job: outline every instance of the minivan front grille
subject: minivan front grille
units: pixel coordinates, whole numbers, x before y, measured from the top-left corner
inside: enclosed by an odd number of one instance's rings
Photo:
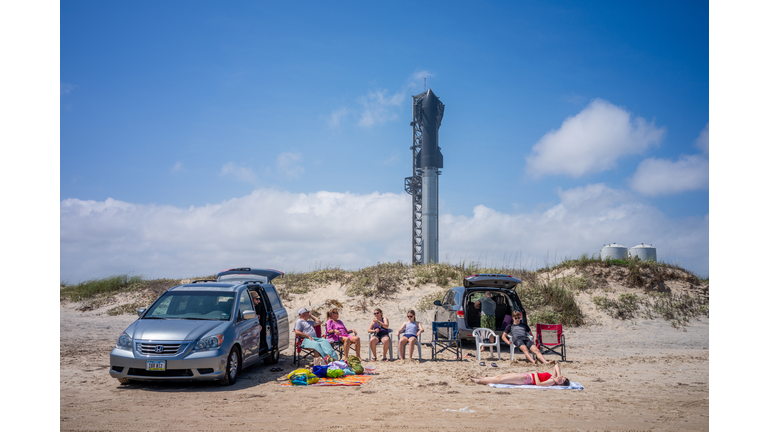
[[[144,355],[153,356],[164,356],[175,355],[184,351],[188,344],[186,343],[153,343],[137,342],[136,346],[139,353]]]

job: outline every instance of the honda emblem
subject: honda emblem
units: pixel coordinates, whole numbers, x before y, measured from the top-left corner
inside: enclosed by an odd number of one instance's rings
[[[155,352],[158,353],[162,353],[164,349],[165,348],[161,345],[159,345],[155,347]]]

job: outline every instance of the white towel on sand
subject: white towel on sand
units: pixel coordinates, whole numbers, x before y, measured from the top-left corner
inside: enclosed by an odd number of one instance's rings
[[[529,388],[544,389],[575,390],[583,390],[584,388],[581,384],[572,381],[569,386],[547,386],[525,385],[497,384],[487,384],[490,386],[496,388]]]

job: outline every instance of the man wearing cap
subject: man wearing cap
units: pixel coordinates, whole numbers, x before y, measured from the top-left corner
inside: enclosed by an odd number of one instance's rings
[[[302,348],[312,349],[315,358],[322,358],[327,355],[331,357],[335,360],[338,360],[338,356],[327,339],[316,337],[314,326],[319,320],[315,317],[305,308],[301,308],[298,312],[299,318],[296,322],[294,327],[296,336],[302,338]]]

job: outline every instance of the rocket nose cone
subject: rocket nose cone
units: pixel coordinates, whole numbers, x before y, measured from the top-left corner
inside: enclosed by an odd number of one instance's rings
[[[424,98],[424,103],[425,105],[430,107],[435,106],[437,105],[438,99],[431,89],[428,89],[426,94]]]

